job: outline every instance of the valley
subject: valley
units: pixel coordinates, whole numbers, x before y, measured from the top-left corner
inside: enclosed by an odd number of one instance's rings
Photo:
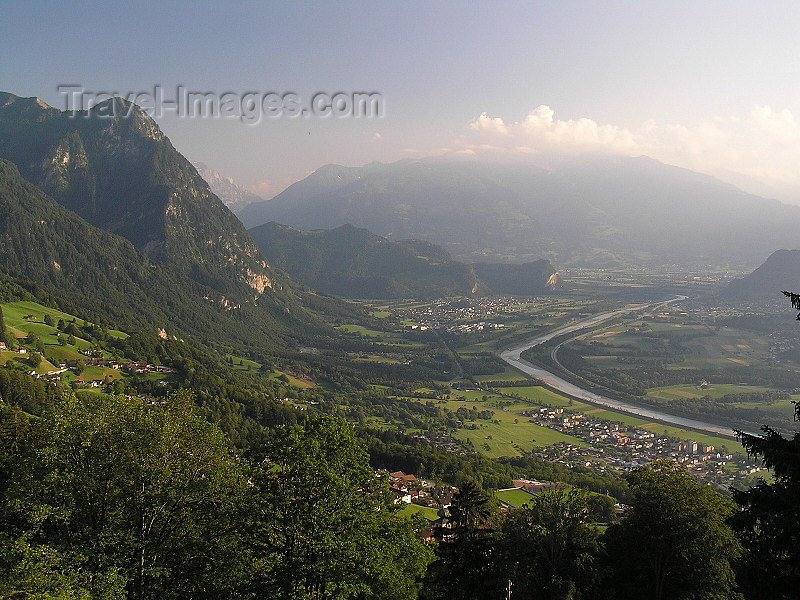
[[[539,507],[551,497],[579,499],[578,513],[593,537],[624,523],[641,474],[668,468],[683,477],[681,488],[707,490],[720,503],[780,478],[752,450],[753,433],[766,424],[775,436],[790,434],[800,390],[800,346],[778,284],[791,286],[795,253],[778,250],[750,274],[768,242],[718,247],[706,232],[725,202],[741,205],[753,223],[723,218],[723,225],[747,238],[764,212],[772,242],[793,241],[800,213],[649,159],[574,158],[548,168],[426,159],[357,168],[324,167],[264,204],[250,197],[251,219],[268,209],[291,223],[266,221],[246,229],[144,110],[112,98],[91,109],[101,113],[123,105],[130,117],[75,120],[39,101],[1,93],[0,109],[0,472],[9,523],[22,523],[17,542],[34,533],[39,500],[27,482],[50,469],[75,472],[80,486],[112,489],[126,516],[108,528],[122,537],[132,535],[130,497],[164,515],[152,498],[164,496],[198,524],[209,515],[229,527],[228,544],[246,544],[249,554],[234,559],[244,569],[271,569],[285,560],[271,532],[277,525],[313,546],[333,534],[332,547],[372,545],[389,574],[399,549],[413,545],[416,563],[402,572],[419,578],[434,557],[424,540],[446,550],[448,525],[431,529],[430,521],[457,523],[461,499],[472,493],[508,528],[522,504]],[[663,215],[663,230],[656,231],[635,199],[658,182],[657,202],[679,188],[686,215]],[[90,526],[62,537],[55,517],[42,535],[72,553],[97,537]],[[37,482],[78,521],[85,503],[50,475]],[[171,468],[195,491],[212,485],[212,502],[195,513],[172,484]],[[293,564],[282,575],[266,572],[240,580],[263,590],[292,583],[299,567]],[[202,170],[237,211],[249,196],[211,168]],[[125,585],[148,580],[119,544],[102,548],[128,564]],[[164,573],[169,560],[140,540],[129,543]],[[217,533],[201,524],[186,533],[204,547]],[[351,507],[368,529],[355,534],[335,521],[352,523]],[[305,532],[284,520],[310,514]],[[14,493],[27,498],[33,513],[10,502]],[[317,228],[322,218],[348,220],[328,229]],[[672,242],[676,230],[690,236],[680,248]],[[216,572],[210,585],[235,587]],[[84,564],[82,553],[62,559]],[[213,561],[234,560],[221,551]]]

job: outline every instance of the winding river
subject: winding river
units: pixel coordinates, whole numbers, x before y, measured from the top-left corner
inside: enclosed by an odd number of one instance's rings
[[[596,315],[592,317],[558,329],[501,352],[500,358],[513,367],[543,382],[546,386],[575,398],[589,403],[651,420],[727,437],[734,437],[733,430],[728,427],[674,415],[654,409],[638,406],[625,401],[610,398],[582,388],[564,379],[521,358],[521,353],[531,348],[563,335],[579,331],[622,314],[686,299],[686,296],[678,296],[666,301],[629,307]]]

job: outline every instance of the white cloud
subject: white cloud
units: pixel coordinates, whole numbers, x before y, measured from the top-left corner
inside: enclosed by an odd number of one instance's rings
[[[498,117],[494,118],[489,117],[487,113],[483,112],[477,119],[469,123],[469,127],[474,130],[502,134],[504,135],[508,133],[508,127],[504,124],[503,119]]]
[[[768,106],[755,106],[746,114],[721,116],[692,124],[660,123],[651,119],[632,129],[611,124],[602,124],[588,118],[561,121],[549,106],[539,105],[520,121],[510,122],[485,112],[468,124],[466,133],[456,140],[454,151],[470,150],[481,153],[519,154],[604,152],[631,156],[646,155],[662,161],[698,171],[718,174],[726,172],[759,179],[776,190],[797,191],[787,195],[800,197],[800,123],[788,109],[774,110]]]

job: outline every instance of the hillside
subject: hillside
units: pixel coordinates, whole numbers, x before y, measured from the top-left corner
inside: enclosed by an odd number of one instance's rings
[[[286,334],[292,319],[266,310],[258,303],[245,305],[236,310],[228,310],[204,298],[210,293],[209,288],[168,265],[155,263],[143,254],[126,239],[93,226],[59,204],[21,176],[14,164],[0,159],[0,270],[47,291],[65,308],[79,307],[126,327],[154,334],[161,330],[170,335],[196,336],[200,339],[245,343],[260,339],[262,343],[275,343]],[[303,312],[298,310],[298,318],[303,319]]]
[[[409,159],[389,164],[372,163],[357,169],[328,164],[269,201],[248,205],[237,214],[249,228],[271,220],[302,229],[335,228],[347,222],[393,240],[413,238],[440,244],[457,259],[469,262],[526,262],[544,257],[560,265],[606,267],[727,265],[753,268],[777,244],[792,247],[800,246],[800,208],[750,195],[713,178],[648,159],[590,155],[568,158],[550,158],[548,164],[534,165],[488,163],[473,159]]]
[[[554,286],[555,280],[549,281],[555,271],[549,261],[543,260],[521,265],[505,264],[468,264],[453,260],[447,251],[433,243],[417,240],[392,241],[348,224],[331,230],[304,231],[272,222],[254,228],[249,231],[272,265],[287,272],[292,278],[316,290],[349,298],[427,298],[457,295],[506,294],[534,295],[549,292]]]
[[[54,109],[35,98],[20,98],[8,93],[0,93],[0,157],[16,164],[22,176],[62,205],[95,226],[125,238],[154,263],[164,265],[203,286],[205,299],[227,309],[256,302],[290,301],[280,293],[283,283],[274,274],[241,224],[213,193],[191,164],[173,146],[154,121],[139,108],[118,98],[99,104],[89,113],[72,114]]]
[[[533,295],[545,293],[561,286],[561,278],[548,260],[540,260],[531,262],[520,264],[474,263],[472,267],[482,282],[490,289],[498,293],[516,295]]]
[[[251,235],[273,266],[285,270],[292,278],[319,291],[351,298],[378,298],[431,297],[451,295],[470,295],[478,293],[482,288],[472,268],[465,264],[454,261],[434,245],[424,249],[419,245],[391,242],[366,230],[347,225],[330,230],[303,231],[273,223],[268,223],[250,230]]]
[[[780,294],[781,290],[795,291],[800,290],[800,250],[792,250],[782,249],[776,251],[769,256],[765,262],[744,278],[733,280],[723,292],[722,297],[734,300],[758,300],[783,302],[783,296]]]

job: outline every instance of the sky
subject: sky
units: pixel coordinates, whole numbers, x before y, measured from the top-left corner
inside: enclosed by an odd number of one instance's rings
[[[491,159],[539,161],[553,153],[604,152],[634,156],[642,155],[718,177],[752,192],[800,204],[800,3],[764,1],[500,2],[245,2],[73,3],[0,0],[0,89],[22,96],[37,96],[63,111],[75,97],[58,89],[68,84],[86,93],[86,103],[97,93],[152,94],[158,85],[166,101],[177,99],[181,89],[228,101],[226,115],[193,115],[166,107],[156,119],[175,147],[191,160],[203,162],[267,198],[329,162],[350,166],[443,154],[470,155]],[[379,94],[380,116],[353,116],[342,99],[339,114],[314,114],[312,98],[350,98],[358,91]],[[279,112],[272,96],[267,107],[281,114],[243,120],[241,103],[250,91],[260,100],[271,92],[282,98]],[[308,114],[292,115],[298,106]]]

